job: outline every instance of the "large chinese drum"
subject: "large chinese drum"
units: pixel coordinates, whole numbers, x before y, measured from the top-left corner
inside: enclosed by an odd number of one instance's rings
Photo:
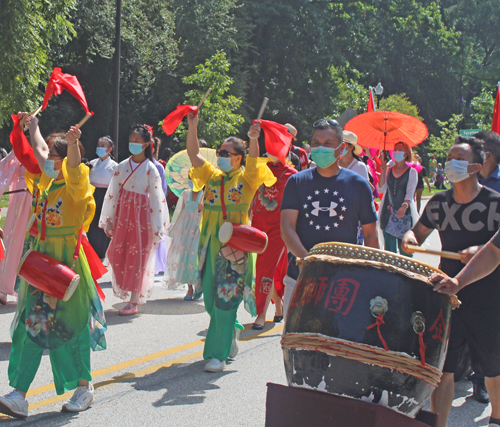
[[[307,388],[383,405],[413,418],[427,401],[440,380],[448,342],[452,297],[434,292],[427,278],[434,272],[442,272],[424,263],[389,252],[344,243],[329,243],[315,246],[302,262],[302,268],[289,306],[282,342],[287,378],[290,386]]]

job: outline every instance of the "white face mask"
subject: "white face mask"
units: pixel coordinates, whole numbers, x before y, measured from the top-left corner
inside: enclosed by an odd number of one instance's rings
[[[468,173],[468,169],[469,163],[465,160],[460,160],[454,159],[445,162],[445,167],[444,171],[450,182],[455,183],[460,182],[468,178],[468,177],[474,173]],[[469,165],[476,165],[476,163],[473,163]]]

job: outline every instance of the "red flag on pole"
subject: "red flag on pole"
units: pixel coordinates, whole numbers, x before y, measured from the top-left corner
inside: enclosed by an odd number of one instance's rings
[[[193,112],[196,116],[198,113],[198,107],[191,105],[178,105],[176,109],[168,115],[164,119],[162,127],[167,135],[172,135],[175,131],[183,119],[189,112]]]
[[[283,163],[285,163],[292,141],[293,135],[289,132],[287,127],[281,124],[272,121],[264,120],[260,120],[260,126],[264,132],[265,140],[265,145],[267,153],[279,159]],[[254,123],[258,121],[255,119]]]
[[[373,90],[371,86],[370,89],[369,99],[368,103],[367,110],[366,112],[374,112],[375,110],[375,105],[374,101]]]
[[[13,129],[10,135],[10,141],[13,148],[14,153],[16,157],[19,161],[30,173],[37,174],[41,173],[38,163],[35,157],[33,149],[30,145],[19,124],[19,118],[17,114],[13,114],[11,117],[14,123]]]
[[[50,77],[46,89],[42,109],[43,111],[47,106],[48,102],[53,93],[56,96],[60,95],[64,90],[66,90],[77,99],[82,106],[86,114],[87,115],[94,114],[89,112],[89,110],[86,98],[82,88],[76,76],[62,73],[61,68],[55,67]]]
[[[491,130],[496,133],[500,134],[500,93],[499,95],[500,87],[500,83],[499,81],[496,94],[496,98],[494,106],[493,115],[492,126]]]

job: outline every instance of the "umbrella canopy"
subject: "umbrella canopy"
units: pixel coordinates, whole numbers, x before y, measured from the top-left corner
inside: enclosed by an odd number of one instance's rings
[[[347,122],[345,129],[356,134],[358,138],[358,144],[365,147],[383,150],[393,150],[396,143],[403,141],[411,147],[418,145],[426,139],[428,135],[428,129],[421,121],[411,116],[405,114],[388,111],[376,111],[358,115]]]
[[[178,198],[183,191],[190,188],[188,183],[189,171],[191,169],[192,165],[186,149],[175,154],[168,162],[165,171],[168,187]],[[205,148],[200,148],[200,153],[204,158],[215,166],[217,165],[217,155],[215,149]]]

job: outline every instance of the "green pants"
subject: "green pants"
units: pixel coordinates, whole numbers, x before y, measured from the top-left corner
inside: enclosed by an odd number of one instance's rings
[[[215,262],[209,249],[203,272],[203,276],[202,283],[205,308],[210,316],[210,323],[205,343],[203,356],[205,360],[213,358],[224,361],[228,358],[231,348],[232,341],[235,328],[242,330],[245,328],[236,319],[238,307],[228,310],[222,310],[216,307],[215,300],[217,296],[217,285],[214,280],[214,270]]]
[[[59,396],[67,390],[71,390],[77,387],[80,379],[91,381],[90,351],[91,347],[89,326],[87,326],[81,333],[56,350],[49,350],[49,355],[52,367],[56,392]],[[44,349],[32,341],[27,335],[24,316],[16,328],[13,336],[8,371],[10,386],[22,392],[27,392],[34,378],[39,367]]]
[[[385,250],[395,253],[397,253],[398,247],[399,249],[399,254],[405,256],[409,257],[413,257],[413,254],[408,254],[402,250],[402,239],[399,239],[392,235],[388,233],[384,230],[383,232],[384,238],[384,246]]]

